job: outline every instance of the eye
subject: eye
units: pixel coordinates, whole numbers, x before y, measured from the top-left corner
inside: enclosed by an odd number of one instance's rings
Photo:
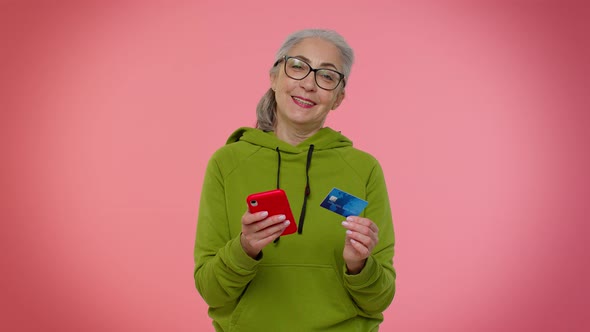
[[[308,67],[305,62],[302,61],[294,58],[290,58],[288,62],[288,67],[293,70],[299,71],[303,71],[307,70]]]
[[[324,70],[318,72],[321,79],[327,82],[333,82],[338,81],[339,77],[336,73],[330,71]]]
[[[336,79],[333,76],[329,75],[323,75],[322,78],[329,81],[333,81]]]

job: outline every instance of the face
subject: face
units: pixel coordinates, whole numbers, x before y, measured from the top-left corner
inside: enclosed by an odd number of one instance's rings
[[[317,86],[313,72],[301,80],[292,79],[285,74],[283,61],[278,64],[277,72],[271,76],[271,86],[275,93],[277,105],[277,129],[291,129],[313,131],[321,128],[330,110],[336,109],[344,99],[343,82],[335,90],[327,91]],[[306,38],[290,49],[287,55],[302,59],[314,68],[320,68],[331,69],[342,72],[343,68],[340,53],[337,47],[330,42],[317,38]]]

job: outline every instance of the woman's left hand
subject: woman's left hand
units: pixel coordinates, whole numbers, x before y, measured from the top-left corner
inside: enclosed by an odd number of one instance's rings
[[[343,227],[347,229],[346,233],[345,244],[343,252],[343,257],[346,263],[349,274],[358,274],[363,268],[367,259],[378,242],[378,233],[379,229],[375,223],[369,219],[356,216],[350,216],[342,223]]]

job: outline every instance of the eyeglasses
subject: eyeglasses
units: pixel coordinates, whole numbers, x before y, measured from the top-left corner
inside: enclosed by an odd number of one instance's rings
[[[316,84],[322,89],[330,91],[336,89],[341,81],[345,87],[344,74],[334,70],[322,68],[314,69],[306,62],[298,58],[289,56],[284,56],[275,63],[273,67],[277,65],[282,61],[284,61],[284,70],[286,75],[292,79],[297,80],[302,80],[308,76],[313,70]]]

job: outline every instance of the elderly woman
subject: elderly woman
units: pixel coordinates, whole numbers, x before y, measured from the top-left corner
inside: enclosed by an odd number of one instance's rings
[[[240,128],[229,137],[227,144],[214,153],[207,167],[201,195],[194,254],[195,264],[194,276],[196,288],[209,306],[209,313],[216,331],[376,331],[383,320],[383,312],[390,304],[394,296],[396,275],[393,267],[394,235],[389,200],[383,173],[378,161],[370,155],[353,147],[350,139],[324,125],[328,113],[338,107],[344,99],[346,82],[353,62],[353,51],[339,34],[325,30],[303,30],[290,35],[277,53],[275,62],[270,71],[270,88],[260,101],[257,110],[257,128]],[[280,188],[286,192],[296,220],[285,220],[285,215],[269,215],[265,211],[254,213],[245,212],[247,195],[271,189]],[[367,201],[368,205],[359,216],[344,217],[320,206],[325,197],[335,187]],[[297,223],[297,233],[279,237],[290,223]]]

